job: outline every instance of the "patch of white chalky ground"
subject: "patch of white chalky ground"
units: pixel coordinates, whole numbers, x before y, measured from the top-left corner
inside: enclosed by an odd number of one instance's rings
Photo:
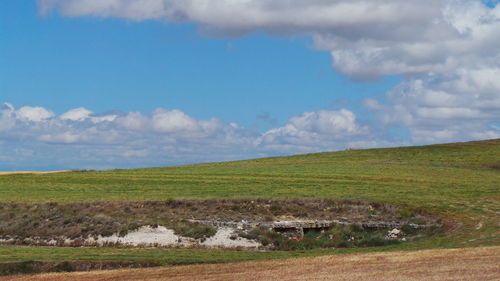
[[[138,229],[129,233],[122,237],[116,234],[105,237],[90,238],[86,241],[90,243],[95,243],[99,245],[110,244],[116,244],[136,246],[186,246],[199,245],[209,247],[222,247],[226,248],[239,247],[252,248],[262,246],[258,242],[240,237],[234,234],[235,229],[226,227],[219,228],[214,236],[208,238],[203,241],[176,235],[173,230],[160,226],[154,228],[150,226],[143,226]]]

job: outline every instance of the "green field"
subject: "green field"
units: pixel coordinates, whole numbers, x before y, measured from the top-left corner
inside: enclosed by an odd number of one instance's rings
[[[149,249],[115,248],[46,248],[5,246],[0,248],[0,261],[42,260],[156,260],[166,264],[204,262],[217,262],[338,253],[358,251],[464,247],[500,245],[500,139],[486,141],[414,147],[344,151],[230,162],[173,167],[107,171],[99,172],[85,171],[40,175],[0,175],[0,202],[54,202],[164,200],[175,198],[226,198],[249,197],[272,198],[294,198],[311,197],[362,200],[400,205],[410,208],[424,209],[442,215],[449,223],[445,233],[428,240],[372,249],[318,250],[307,252],[270,252],[266,253],[227,251]]]

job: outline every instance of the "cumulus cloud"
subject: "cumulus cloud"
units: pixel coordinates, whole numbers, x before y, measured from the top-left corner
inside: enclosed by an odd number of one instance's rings
[[[0,132],[5,131],[10,129],[14,126],[15,122],[14,111],[14,107],[9,103],[2,103],[4,104],[0,104]]]
[[[79,108],[72,109],[67,112],[58,117],[62,120],[80,121],[79,122],[87,120],[93,122],[91,123],[111,122],[118,118],[118,115],[114,114],[108,115],[103,115],[97,116],[91,111],[83,107],[79,107]]]
[[[117,124],[123,128],[128,130],[135,131],[148,130],[150,125],[147,117],[143,115],[139,112],[131,112],[126,115],[127,116],[120,117],[116,119]]]
[[[81,121],[86,119],[90,117],[93,113],[93,112],[89,110],[82,107],[80,107],[68,111],[60,116],[60,119],[65,120]]]
[[[329,111],[323,110],[316,112],[306,112],[299,116],[292,117],[285,126],[272,129],[263,134],[257,141],[257,145],[276,150],[301,151],[315,151],[339,149],[351,146],[358,140],[369,135],[369,128],[358,123],[354,113],[346,109],[334,111]]]
[[[105,116],[100,116],[92,117],[91,120],[94,123],[107,122],[111,122],[115,120],[118,116],[119,115],[103,115]]]
[[[365,106],[375,112],[379,120],[387,127],[397,127],[408,128],[415,143],[426,143],[494,138],[500,137],[500,129],[493,124],[500,122],[500,87],[498,87],[498,79],[490,73],[500,73],[498,68],[486,68],[479,70],[473,70],[459,69],[443,75],[428,75],[419,79],[406,80],[390,91],[387,95],[388,104],[381,104],[376,100],[370,99],[365,101]]]
[[[39,0],[40,12],[47,13],[56,6],[64,14],[71,16],[78,16],[89,15],[107,17],[120,17],[133,20],[160,19],[181,22],[195,22],[223,30],[233,30],[229,33],[251,31],[258,29],[266,29],[287,33],[301,31],[315,31],[319,29],[329,30],[348,25],[366,26],[383,23],[387,24],[405,21],[417,24],[424,18],[430,19],[440,13],[438,8],[444,3],[438,0],[424,0],[418,2],[406,3],[396,0],[375,0],[371,1],[351,0],[311,0],[307,1],[295,0],[284,1],[262,0],[187,0],[183,1],[167,0]]]
[[[169,133],[180,132],[194,132],[199,130],[198,122],[193,118],[187,115],[183,112],[179,110],[172,110],[158,109],[153,112],[152,120],[154,129],[159,132]]]
[[[55,116],[54,113],[42,107],[35,107],[25,106],[16,111],[16,118],[22,121],[27,121],[38,122],[51,118]]]
[[[233,122],[228,123],[218,118],[202,120],[193,117],[180,110],[157,109],[150,114],[137,112],[97,115],[86,109],[76,108],[56,117],[51,111],[41,107],[21,108],[17,110],[9,103],[0,104],[0,144],[7,149],[0,150],[0,158],[11,167],[22,165],[30,167],[35,163],[59,163],[60,168],[125,167],[151,166],[210,161],[230,160],[288,153],[343,149],[347,147],[370,147],[384,145],[384,141],[370,136],[370,129],[358,121],[354,113],[345,109],[330,111],[307,112],[290,118],[286,125],[261,133],[246,129]],[[96,123],[95,118],[107,117]]]
[[[80,169],[87,161],[94,167],[131,167],[161,165],[230,159],[238,159],[245,155],[255,155],[255,149],[251,147],[257,134],[240,127],[234,123],[227,123],[217,118],[202,120],[194,118],[179,110],[169,110],[160,108],[148,115],[137,112],[98,115],[85,108],[76,108],[56,117],[51,111],[41,107],[23,107],[17,110],[9,103],[0,104],[0,142],[3,148],[0,152],[0,158],[7,159],[5,163],[10,163],[10,167],[23,164],[31,167],[36,163],[66,163],[67,168],[75,167]],[[35,153],[27,154],[21,151],[31,151]]]
[[[41,135],[38,139],[39,140],[43,142],[50,143],[64,143],[68,144],[72,143],[76,143],[82,139],[80,134],[74,133],[67,131],[66,132]]]
[[[45,13],[56,7],[64,14],[70,16],[82,16],[119,17],[134,20],[156,19],[178,22],[192,22],[199,23],[203,30],[210,30],[220,36],[235,36],[257,31],[264,31],[274,34],[286,35],[291,34],[305,34],[313,36],[318,48],[330,51],[334,59],[334,66],[337,70],[355,77],[375,77],[388,74],[404,74],[448,71],[472,58],[481,58],[487,53],[494,53],[500,41],[497,37],[499,25],[498,18],[500,13],[498,8],[492,9],[487,7],[478,0],[422,0],[418,1],[378,0],[367,1],[357,0],[312,0],[308,1],[296,0],[285,1],[263,0],[187,0],[183,1],[165,0],[39,0],[40,10]]]
[[[229,123],[217,118],[202,120],[193,117],[180,110],[157,109],[150,114],[137,112],[97,115],[88,110],[68,111],[87,113],[73,116],[85,116],[85,118],[62,118],[41,107],[33,107],[28,110],[24,107],[17,110],[9,103],[0,104],[0,143],[4,149],[0,150],[0,157],[7,167],[20,167],[24,169],[34,169],[36,163],[50,163],[50,168],[118,168],[152,166],[210,161],[231,160],[293,153],[327,151],[351,148],[381,147],[408,144],[409,142],[395,142],[388,136],[380,133],[374,125],[358,119],[355,113],[346,109],[307,112],[291,117],[285,125],[260,133],[241,127],[235,123]],[[464,138],[463,131],[467,131],[465,138],[479,139],[500,137],[499,128],[494,126],[477,127],[475,123],[470,121],[470,111],[453,110],[452,105],[460,108],[463,104],[438,91],[436,98],[430,97],[425,101],[430,110],[437,108],[436,112],[421,112],[420,107],[399,109],[392,105],[381,104],[374,100],[366,101],[367,106],[379,114],[380,122],[390,127],[405,125],[411,129],[413,141],[423,143],[432,143]],[[433,114],[442,114],[441,118],[463,118],[464,121],[444,128],[438,124],[427,123],[434,118]],[[481,116],[475,117],[495,120],[495,114],[490,112],[489,117]],[[104,121],[95,122],[94,118],[106,117]],[[426,88],[413,85],[413,90]],[[399,90],[393,94],[401,99]],[[441,104],[448,104],[448,108],[444,109]],[[36,112],[39,114],[26,114],[26,112]],[[413,102],[409,93],[409,103]],[[39,169],[47,168],[42,165]]]

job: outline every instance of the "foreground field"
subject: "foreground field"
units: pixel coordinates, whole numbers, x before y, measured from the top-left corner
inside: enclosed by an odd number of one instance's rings
[[[499,223],[500,207],[500,139],[486,141],[415,147],[343,151],[231,162],[160,168],[102,171],[80,171],[50,174],[20,174],[0,176],[0,202],[22,203],[33,202],[72,202],[169,200],[183,198],[325,198],[356,200],[397,205],[410,210],[421,209],[437,214],[446,221],[444,232],[432,238],[420,241],[370,249],[350,249],[346,251],[387,251],[489,246],[500,246],[500,227]],[[293,257],[325,254],[325,251],[274,253],[264,253],[162,249],[102,248],[98,249],[78,248],[28,248],[11,246],[5,247],[0,246],[0,261],[36,260],[48,261],[105,259],[131,261],[154,261],[165,255],[169,259],[162,264],[178,264],[231,261],[231,256],[237,256],[240,261],[265,258]],[[327,250],[330,255],[339,250]],[[211,256],[221,257],[214,260]]]
[[[500,273],[500,247],[478,248],[443,250],[431,250],[412,252],[402,252],[342,255],[280,260],[224,264],[220,265],[203,265],[108,271],[84,273],[68,273],[0,278],[0,280],[21,281],[67,280],[80,281],[86,281],[93,280],[97,281],[116,280],[130,281],[147,280],[157,281],[162,280],[277,280],[381,280],[434,280],[438,281],[451,280],[498,280]]]

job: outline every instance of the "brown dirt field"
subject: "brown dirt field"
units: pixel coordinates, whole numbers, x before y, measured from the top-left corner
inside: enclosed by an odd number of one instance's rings
[[[16,175],[33,174],[38,175],[49,174],[62,173],[67,172],[71,172],[68,170],[62,170],[60,171],[50,171],[46,172],[30,171],[24,171],[6,172],[0,172],[0,176],[3,175]]]
[[[134,280],[241,280],[346,280],[371,280],[375,281],[400,280],[482,280],[500,280],[500,247],[489,247],[487,248],[477,248],[442,250],[427,250],[412,252],[396,252],[342,255],[292,259],[223,264],[199,265],[155,268],[77,273],[49,274],[0,278],[0,280],[24,281],[61,280],[83,281]]]

